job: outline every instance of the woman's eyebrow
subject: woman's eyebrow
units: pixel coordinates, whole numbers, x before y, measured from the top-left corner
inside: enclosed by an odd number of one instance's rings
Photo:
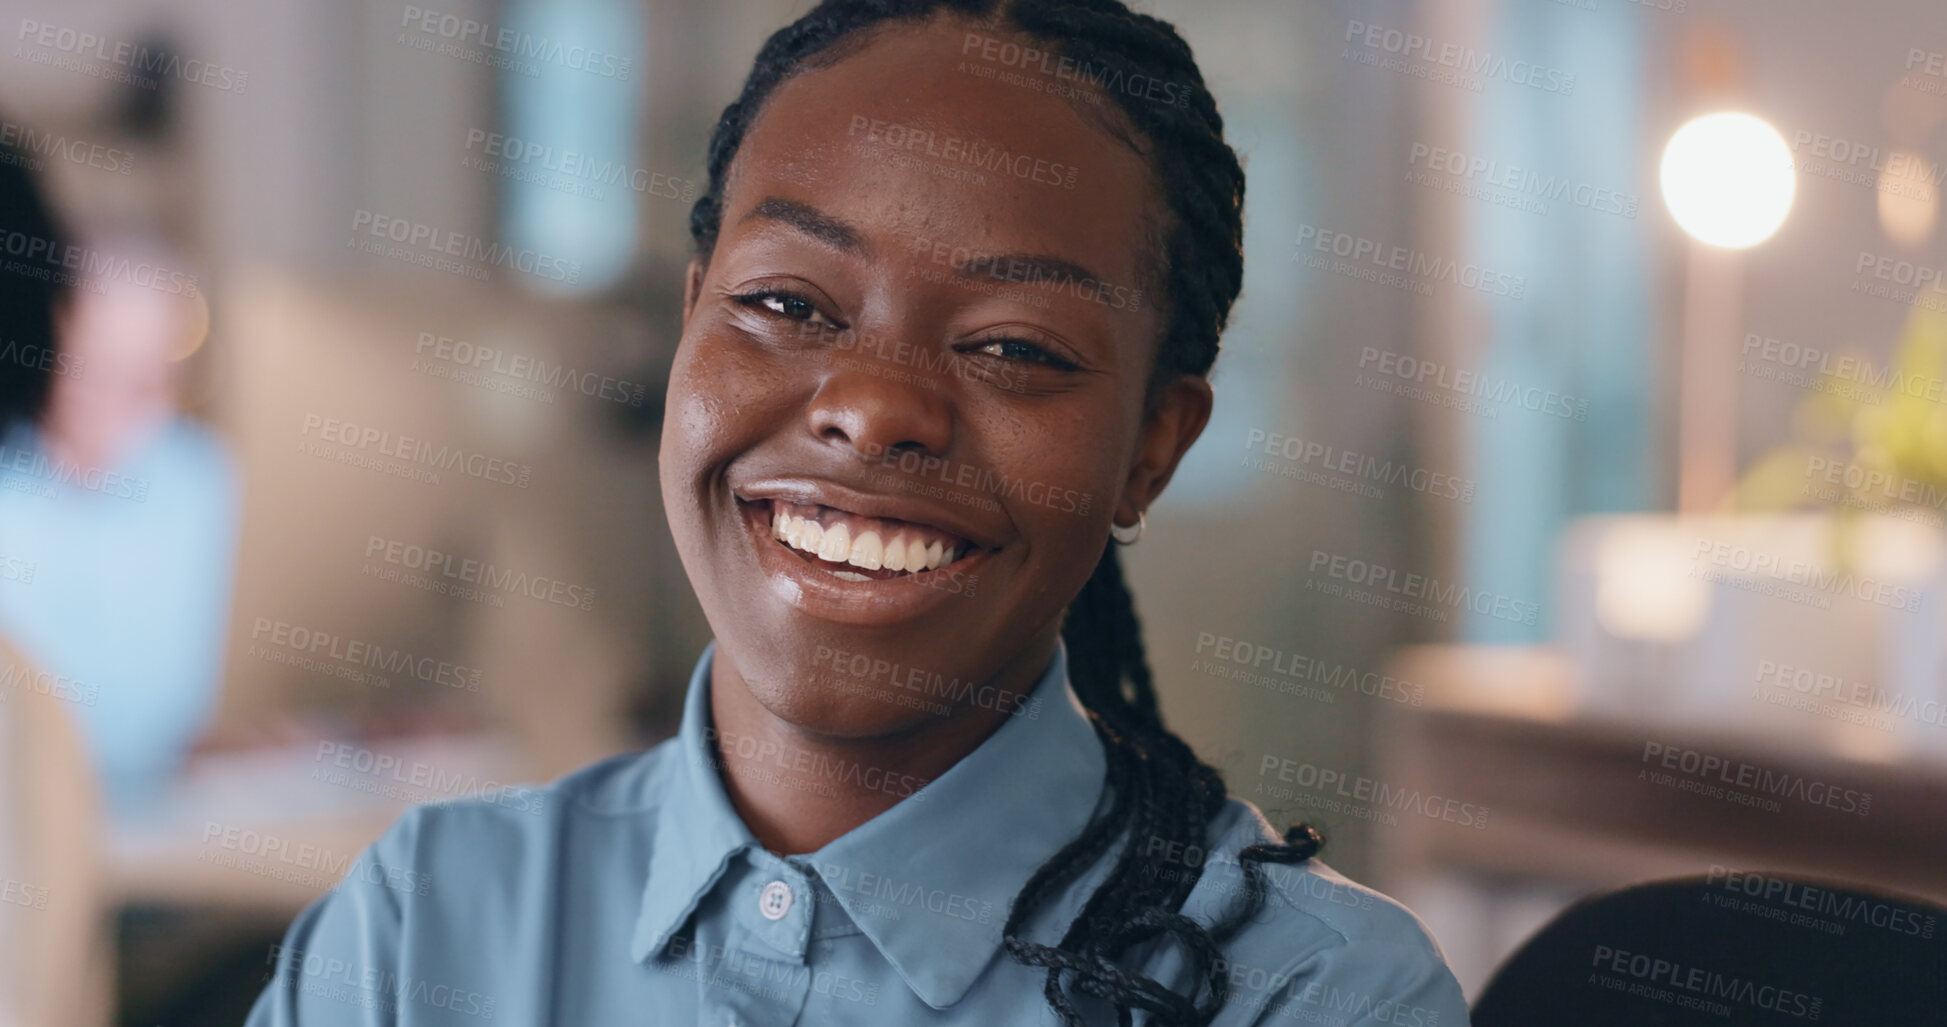
[[[848,223],[805,204],[771,196],[760,202],[739,221],[745,221],[760,217],[787,225],[843,251],[861,254],[866,248],[861,234]]]
[[[1101,276],[1072,260],[1044,254],[1022,253],[989,254],[979,253],[955,265],[955,275],[962,280],[984,278],[1001,282],[1062,285],[1106,281]],[[803,203],[776,197],[767,197],[752,208],[739,222],[761,218],[787,225],[844,252],[863,253],[868,248],[861,232],[846,221]]]

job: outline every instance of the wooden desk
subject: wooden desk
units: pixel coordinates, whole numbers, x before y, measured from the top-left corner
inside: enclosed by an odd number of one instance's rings
[[[1714,865],[1848,881],[1947,903],[1947,763],[1921,753],[1863,756],[1737,729],[1578,713],[1553,658],[1544,650],[1473,651],[1462,647],[1420,647],[1403,654],[1390,671],[1427,688],[1426,706],[1395,711],[1379,727],[1379,777],[1397,788],[1423,790],[1488,807],[1488,822],[1478,830],[1423,816],[1403,816],[1376,851],[1376,881],[1423,912],[1449,950],[1463,948],[1474,977],[1499,963],[1520,939],[1481,929],[1494,904],[1532,884],[1560,906],[1569,898],[1651,879],[1710,873]],[[1732,792],[1771,800],[1775,807],[1731,799]],[[1864,816],[1832,805],[1857,807],[1870,794]],[[1455,889],[1473,887],[1472,900],[1455,900]],[[1527,921],[1546,911],[1530,908]]]

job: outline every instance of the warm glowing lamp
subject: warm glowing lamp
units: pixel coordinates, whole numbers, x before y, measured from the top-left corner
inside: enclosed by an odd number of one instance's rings
[[[1766,121],[1748,114],[1727,111],[1704,115],[1685,124],[1670,138],[1661,160],[1660,183],[1665,203],[1676,222],[1694,241],[1690,247],[1681,359],[1678,508],[1683,513],[1703,513],[1730,494],[1735,477],[1736,394],[1736,343],[1739,338],[1740,274],[1735,252],[1771,238],[1788,215],[1795,192],[1796,173],[1789,148],[1781,134]]]
[[[1680,128],[1668,142],[1661,161],[1660,184],[1665,202],[1678,224],[1693,238],[1714,246],[1740,250],[1766,240],[1777,230],[1789,212],[1795,192],[1795,174],[1788,145],[1775,128],[1758,117],[1736,112],[1720,112],[1696,118]]]

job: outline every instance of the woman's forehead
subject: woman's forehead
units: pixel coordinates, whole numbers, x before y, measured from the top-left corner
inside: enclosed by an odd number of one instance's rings
[[[743,141],[726,195],[725,231],[766,200],[786,199],[829,214],[858,229],[872,248],[908,248],[920,242],[943,242],[990,252],[1034,252],[1058,256],[1133,286],[1158,205],[1152,173],[1143,158],[1072,101],[978,74],[980,63],[959,61],[963,29],[937,22],[880,33],[867,45],[829,66],[802,73],[778,87]]]

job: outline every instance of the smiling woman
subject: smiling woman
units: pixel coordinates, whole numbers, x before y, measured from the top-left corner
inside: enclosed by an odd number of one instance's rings
[[[1288,1016],[1355,1024],[1465,1022],[1461,993],[1430,936],[1409,912],[1313,859],[1321,839],[1303,825],[1280,835],[1163,725],[1112,538],[1129,543],[1211,413],[1208,373],[1241,278],[1242,173],[1189,49],[1171,27],[1107,0],[828,1],[770,39],[710,141],[710,186],[691,212],[694,243],[659,458],[663,498],[683,564],[716,637],[694,672],[679,738],[558,780],[530,810],[472,800],[413,810],[367,857],[435,882],[417,894],[392,894],[375,874],[355,875],[296,922],[252,1023],[457,1023],[486,1009],[519,1023],[687,1023],[1253,1024]]]

